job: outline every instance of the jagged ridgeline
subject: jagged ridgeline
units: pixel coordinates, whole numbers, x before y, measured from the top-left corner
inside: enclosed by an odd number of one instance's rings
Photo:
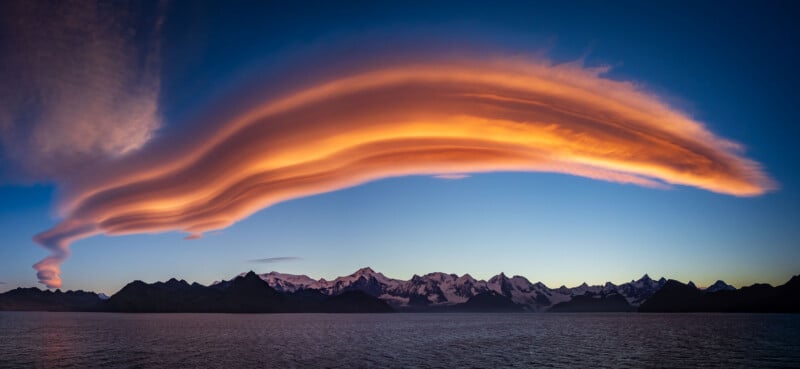
[[[622,284],[618,286],[611,283],[595,286],[585,284],[572,288],[563,287],[552,289],[540,282],[532,283],[524,277],[518,276],[509,277],[502,273],[487,280],[477,280],[468,274],[461,276],[443,273],[432,273],[421,276],[414,275],[410,280],[401,280],[389,278],[369,268],[362,268],[351,275],[328,281],[323,279],[315,280],[304,275],[295,275],[272,272],[259,276],[278,291],[293,292],[300,290],[317,290],[327,295],[336,295],[344,291],[361,291],[386,301],[396,309],[403,311],[524,311],[539,312],[546,311],[555,305],[568,303],[576,296],[590,295],[599,297],[614,294],[623,296],[623,305],[612,311],[632,311],[666,283],[666,279],[655,280],[646,275],[638,280]]]
[[[570,289],[564,286],[552,289],[540,282],[532,283],[522,276],[508,277],[502,273],[487,280],[477,280],[468,275],[432,273],[403,280],[389,278],[369,268],[363,268],[352,274],[329,281],[323,279],[315,280],[304,275],[293,275],[274,272],[258,275],[253,272],[244,273],[230,280],[214,282],[209,286],[174,279],[149,284],[139,281],[131,282],[110,298],[90,292],[78,291],[43,291],[36,288],[19,288],[0,295],[0,310],[147,312],[305,313],[373,313],[397,311],[414,312],[689,312],[697,311],[744,312],[800,312],[800,277],[795,277],[784,285],[776,287],[760,284],[737,289],[721,281],[701,290],[692,283],[686,284],[662,278],[655,280],[646,275],[639,279],[618,285],[611,283],[592,286],[585,284]]]
[[[387,303],[360,291],[356,291],[330,296],[308,290],[286,293],[276,291],[254,273],[250,272],[223,283],[208,286],[172,279],[168,281],[149,284],[139,281],[131,282],[107,300],[94,293],[78,292],[42,291],[36,288],[12,290],[0,296],[0,309],[7,310],[83,311],[131,312],[144,313],[169,313],[186,312],[209,313],[378,313],[394,311]]]

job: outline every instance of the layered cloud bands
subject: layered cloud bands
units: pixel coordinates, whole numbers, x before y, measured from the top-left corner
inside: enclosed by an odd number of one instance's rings
[[[471,173],[502,171],[552,172],[656,188],[684,185],[736,196],[755,196],[774,187],[757,163],[741,156],[739,145],[711,134],[703,125],[676,111],[631,84],[603,79],[597,71],[574,66],[514,61],[466,62],[440,62],[378,68],[330,80],[237,111],[214,115],[211,131],[196,133],[165,149],[154,149],[82,183],[74,185],[60,209],[65,219],[52,229],[36,236],[37,241],[55,252],[36,266],[41,282],[51,287],[60,286],[59,267],[72,241],[96,234],[114,235],[182,231],[195,238],[208,231],[222,229],[270,205],[295,198],[341,189],[381,178],[414,175],[433,175],[455,178]]]

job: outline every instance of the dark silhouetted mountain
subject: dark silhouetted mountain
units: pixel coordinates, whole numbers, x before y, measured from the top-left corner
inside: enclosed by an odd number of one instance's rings
[[[303,289],[290,293],[285,293],[288,297],[292,304],[292,308],[293,312],[304,313],[314,313],[323,312],[321,305],[324,301],[330,298],[330,296],[323,294],[320,290]],[[380,300],[373,298],[371,299],[380,301]]]
[[[706,289],[707,292],[714,292],[728,290],[735,290],[736,288],[732,286],[727,284],[723,281],[721,280],[717,280],[716,282],[707,288]]]
[[[106,310],[120,312],[213,312],[236,313],[287,313],[310,312],[382,312],[393,311],[385,302],[361,292],[349,292],[332,297],[315,290],[305,290],[292,293],[281,293],[271,287],[257,275],[251,271],[232,280],[219,283],[209,287],[172,279],[166,283],[160,282],[149,284],[138,281],[132,282],[110,298],[105,304]]]
[[[384,301],[369,295],[361,291],[347,291],[338,295],[329,297],[321,302],[322,311],[328,313],[379,313],[392,312],[393,308]]]
[[[147,312],[293,313],[304,312],[383,312],[393,310],[424,312],[472,311],[477,312],[515,312],[519,311],[586,312],[630,311],[637,308],[644,312],[800,312],[800,277],[795,277],[782,286],[774,287],[764,284],[757,284],[737,290],[719,280],[707,289],[698,289],[693,283],[685,284],[672,280],[653,280],[646,274],[638,280],[618,285],[608,282],[603,285],[582,284],[576,287],[551,289],[540,282],[532,283],[522,276],[507,277],[503,272],[486,281],[473,279],[470,275],[431,273],[405,281],[389,278],[369,268],[362,268],[352,275],[338,278],[332,281],[314,280],[306,276],[275,273],[258,275],[253,272],[243,273],[228,281],[215,282],[210,286],[174,279],[150,284],[140,281],[131,282],[110,298],[89,292],[77,291],[45,291],[34,288],[19,288],[0,294],[0,310]]]
[[[604,288],[602,292],[613,292],[615,291],[623,295],[632,306],[638,306],[650,297],[666,284],[667,280],[663,277],[657,280],[650,278],[648,274],[644,274],[640,279],[635,281],[633,280],[627,283],[622,284],[618,286],[608,285]]]
[[[569,301],[559,303],[554,305],[547,310],[549,312],[631,312],[636,311],[636,308],[630,305],[624,296],[615,292],[605,294],[598,294],[588,293],[579,296],[575,296]]]
[[[41,290],[37,288],[16,288],[0,295],[0,310],[21,311],[95,311],[100,309],[101,299],[97,294],[90,292],[85,292],[80,290],[63,292],[59,290],[53,291],[45,290]]]
[[[730,290],[706,291],[698,289],[692,285],[687,285],[671,280],[643,304],[638,309],[642,312],[757,312],[796,313],[800,312],[800,276],[795,276],[785,284],[777,287],[773,287],[767,284],[756,284],[736,290]]]
[[[131,282],[118,292],[110,297],[105,303],[107,311],[126,312],[210,312],[217,310],[217,304],[222,295],[222,290],[213,289],[197,284],[191,285],[184,281],[178,281],[173,278],[168,281],[149,284],[139,281]]]
[[[469,312],[521,312],[525,311],[524,306],[514,303],[511,299],[496,292],[491,291],[478,294],[470,298],[465,303],[459,304],[453,307],[452,311]]]
[[[639,311],[643,312],[658,311],[668,312],[691,311],[700,309],[705,292],[693,287],[675,280],[670,279],[661,289],[639,307]]]
[[[294,311],[294,307],[291,300],[287,295],[279,293],[265,282],[260,279],[255,273],[251,271],[244,276],[240,276],[235,278],[227,289],[223,289],[221,298],[219,301],[219,310],[227,312],[248,313],[267,313],[290,312]]]

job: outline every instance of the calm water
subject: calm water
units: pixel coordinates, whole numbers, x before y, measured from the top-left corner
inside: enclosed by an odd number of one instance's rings
[[[76,368],[99,367],[139,368],[257,368],[329,367],[334,368],[383,367],[435,368],[444,367],[523,368],[546,367],[560,368],[583,367],[634,368],[716,367],[721,368],[800,367],[800,315],[698,314],[670,315],[629,314],[441,314],[336,315],[314,314],[270,315],[182,314],[39,313],[0,312],[0,368]]]

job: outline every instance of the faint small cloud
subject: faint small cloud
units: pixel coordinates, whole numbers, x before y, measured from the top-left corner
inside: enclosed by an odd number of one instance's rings
[[[0,280],[0,285],[2,285],[7,284],[5,282],[1,281]]]
[[[440,179],[453,180],[457,180],[466,178],[470,177],[470,176],[466,174],[462,174],[455,173],[451,174],[441,174],[433,176],[435,178]]]
[[[204,233],[192,233],[188,235],[183,238],[185,240],[193,240],[200,239],[206,236],[218,236],[223,234],[223,232],[221,231],[212,231],[214,232]]]
[[[303,259],[299,257],[295,257],[290,256],[286,257],[275,257],[258,259],[254,259],[248,260],[248,262],[255,263],[275,263],[287,261],[292,261],[301,260]]]

